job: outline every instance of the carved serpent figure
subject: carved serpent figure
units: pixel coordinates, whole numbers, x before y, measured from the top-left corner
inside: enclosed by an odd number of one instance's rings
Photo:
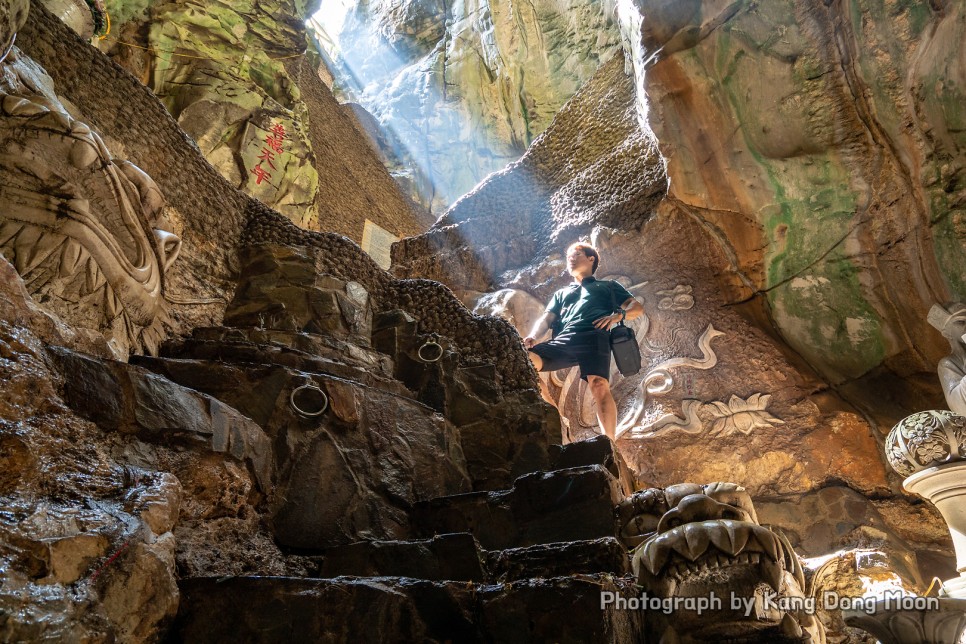
[[[14,50],[0,66],[0,200],[6,205],[0,216],[0,252],[15,265],[31,293],[47,307],[73,323],[103,331],[117,356],[124,358],[130,350],[154,350],[164,322],[163,275],[179,255],[181,242],[160,217],[165,202],[155,182],[132,163],[114,158],[99,135],[73,116],[54,94],[52,84],[40,68]]]

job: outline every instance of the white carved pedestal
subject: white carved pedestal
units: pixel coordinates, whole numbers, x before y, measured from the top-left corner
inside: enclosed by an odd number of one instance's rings
[[[928,468],[920,471],[905,479],[903,486],[907,491],[920,495],[935,505],[942,515],[950,530],[957,558],[956,567],[961,576],[943,582],[945,592],[952,598],[966,599],[966,461],[958,461]]]
[[[937,507],[949,527],[956,552],[959,577],[943,582],[944,592],[932,609],[919,610],[895,609],[886,603],[878,604],[872,614],[852,613],[845,616],[847,623],[873,633],[885,644],[953,643],[962,641],[966,620],[966,418],[944,409],[915,413],[894,426],[885,441],[886,455],[891,467],[905,479],[903,485],[906,490],[924,497]]]

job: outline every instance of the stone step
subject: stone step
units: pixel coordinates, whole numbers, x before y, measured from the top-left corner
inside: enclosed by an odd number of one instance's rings
[[[277,348],[265,345],[233,345],[218,341],[188,340],[165,345],[169,357],[135,356],[131,361],[178,384],[204,392],[238,408],[272,433],[270,426],[278,412],[277,394],[286,383],[303,384],[309,375],[317,382],[343,381],[349,389],[383,392],[404,399],[432,413],[436,411],[418,400],[401,382],[366,372],[352,365],[341,365],[324,358],[291,353],[278,353],[278,362],[272,362],[271,357]],[[516,399],[522,394],[518,392],[509,398],[486,404],[480,401],[476,412],[478,420],[459,427],[459,444],[465,469],[470,478],[472,489],[488,490],[506,487],[519,475],[550,469],[551,435],[559,432],[546,424],[540,409],[533,410],[526,400]],[[242,333],[242,329],[206,329],[213,337],[224,330],[224,338],[230,339]],[[448,410],[461,409],[470,396],[454,394]],[[466,369],[457,371],[465,378]]]
[[[508,582],[532,578],[550,578],[582,574],[609,573],[622,576],[631,572],[629,556],[625,548],[613,537],[585,541],[544,544],[491,552],[482,551],[471,533],[440,535],[429,540],[407,541],[366,541],[328,549],[322,558],[317,575],[320,579],[344,576],[363,577],[397,576],[436,581]]]
[[[616,643],[644,641],[644,611],[601,609],[601,593],[618,592],[625,597],[638,596],[632,580],[603,574],[534,580],[500,584],[477,584],[462,581],[440,582],[397,577],[316,579],[272,577],[199,578],[182,580],[179,584],[182,595],[178,614],[170,634],[171,640],[197,643],[235,641],[266,643],[301,641],[336,642],[371,642],[402,641]]]
[[[605,436],[598,436],[593,438],[562,445],[552,445],[550,455],[553,469],[563,469],[593,465],[599,465],[603,467],[619,480],[624,490],[625,495],[631,495],[638,487],[634,474],[627,465],[620,453],[615,447],[614,443]]]
[[[64,372],[73,376],[64,380],[64,399],[73,411],[104,429],[137,436],[143,442],[173,446],[202,448],[231,456],[246,464],[264,493],[271,492],[276,474],[270,438],[248,414],[212,395],[172,381],[137,365],[102,359],[74,352],[62,347],[51,347],[50,354]]]
[[[485,557],[473,536],[467,533],[440,535],[430,540],[408,541],[365,541],[326,550],[318,572],[318,577],[325,578],[344,576],[371,577],[390,576],[407,577],[435,581],[449,580],[482,582],[486,580]]]
[[[630,557],[625,547],[615,537],[605,537],[601,539],[542,544],[487,553],[487,572],[491,581],[507,582],[535,578],[550,578],[584,574],[610,573],[616,576],[623,576],[631,573]]]
[[[194,330],[192,337],[164,342],[160,350],[160,358],[177,359],[195,364],[207,362],[225,362],[235,364],[279,365],[302,371],[327,373],[339,377],[355,380],[370,386],[396,389],[397,393],[411,395],[407,389],[392,377],[393,366],[390,359],[383,354],[334,338],[310,334],[267,329],[244,329],[220,327],[207,327]],[[152,359],[140,356],[131,356],[136,361],[143,362],[149,369]]]
[[[235,364],[158,358],[139,361],[169,379],[204,392],[236,408],[262,428],[270,441],[268,457],[276,466],[275,487],[268,503],[268,521],[277,544],[311,553],[367,538],[391,540],[412,538],[408,514],[414,502],[472,490],[457,430],[435,411],[404,395],[317,372],[310,374],[279,365]],[[327,396],[328,408],[318,416],[300,415],[291,402],[297,390],[304,389],[310,378],[312,385]],[[315,393],[307,401],[321,406],[321,394]]]
[[[598,465],[549,472],[529,474],[518,478],[511,489],[495,492],[477,492],[438,498],[415,504],[413,510],[413,526],[419,536],[431,537],[440,533],[471,532],[484,549],[500,550],[554,542],[590,540],[605,537],[617,537],[619,527],[616,523],[614,507],[624,498],[620,483],[610,472]]]

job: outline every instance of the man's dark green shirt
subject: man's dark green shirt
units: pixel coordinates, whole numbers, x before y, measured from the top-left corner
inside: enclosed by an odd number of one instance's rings
[[[598,280],[589,275],[579,285],[574,283],[555,292],[545,310],[555,314],[558,320],[557,326],[560,330],[558,334],[579,332],[594,331],[593,321],[602,317],[617,312],[622,304],[633,296],[619,283],[611,280]]]

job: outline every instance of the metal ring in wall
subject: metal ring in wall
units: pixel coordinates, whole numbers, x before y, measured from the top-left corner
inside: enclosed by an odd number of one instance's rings
[[[324,413],[328,407],[329,401],[327,395],[317,386],[313,384],[304,384],[294,389],[290,396],[290,403],[294,411],[300,415],[306,417],[315,417]],[[303,409],[296,401],[296,397],[301,391],[310,392],[314,392],[316,398],[321,400],[314,406],[319,408],[316,411]],[[304,399],[304,395],[299,397]]]
[[[442,356],[444,352],[442,346],[436,342],[432,341],[427,341],[418,350],[417,354],[420,360],[429,363],[438,361]]]

